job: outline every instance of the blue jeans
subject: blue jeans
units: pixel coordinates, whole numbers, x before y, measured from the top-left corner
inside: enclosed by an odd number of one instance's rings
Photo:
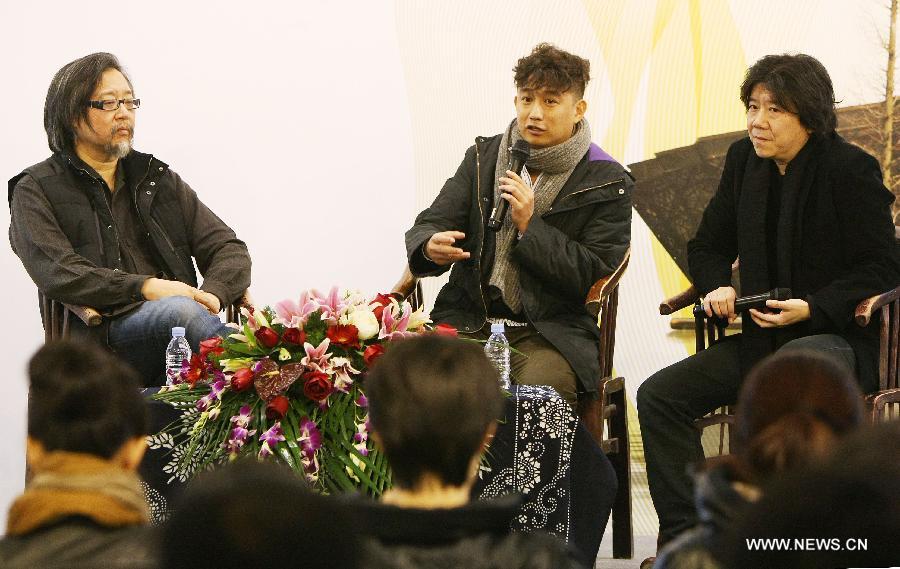
[[[193,351],[198,351],[200,341],[216,335],[226,335],[232,331],[221,322],[218,316],[210,314],[203,305],[187,297],[174,296],[155,301],[146,301],[134,310],[111,320],[108,335],[108,343],[111,349],[136,369],[143,379],[145,386],[157,386],[165,384],[165,350],[172,336],[171,329],[177,325],[186,328],[186,337]]]

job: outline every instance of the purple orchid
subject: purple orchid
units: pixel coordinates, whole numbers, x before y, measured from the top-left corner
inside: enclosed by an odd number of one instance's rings
[[[272,455],[274,447],[279,443],[286,440],[283,434],[281,427],[280,422],[276,422],[273,426],[262,434],[259,439],[259,442],[263,443],[260,449],[258,457],[260,459],[264,459]]]
[[[367,398],[364,393],[363,394],[360,390],[360,394],[358,397],[355,401],[355,404],[359,407],[363,408],[367,408],[368,406],[368,402]]]
[[[227,383],[223,380],[219,380],[211,385],[210,393],[199,399],[195,404],[197,409],[202,412],[208,409],[212,404],[221,399],[221,395],[225,391]]]
[[[235,426],[246,427],[249,425],[251,418],[251,409],[249,405],[243,405],[239,410],[239,414],[231,417],[231,421]]]
[[[276,304],[276,313],[281,324],[288,328],[302,328],[308,319],[309,315],[315,312],[319,307],[315,299],[311,298],[308,291],[304,291],[297,302],[290,300],[285,300]]]
[[[256,430],[248,431],[245,427],[237,426],[231,430],[231,438],[223,444],[223,446],[229,454],[229,459],[234,460],[238,455],[245,444],[248,438],[256,433]]]
[[[322,445],[322,435],[314,422],[305,416],[299,422],[298,427],[299,435],[297,440],[303,453],[307,455],[313,455]]]
[[[411,313],[411,308],[408,303],[404,303],[401,309],[400,319],[395,318],[393,309],[396,305],[393,301],[391,306],[384,309],[382,316],[382,324],[378,339],[392,339],[415,335],[411,332],[407,332],[407,328]]]

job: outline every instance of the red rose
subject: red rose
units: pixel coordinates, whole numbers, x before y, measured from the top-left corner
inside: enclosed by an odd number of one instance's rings
[[[200,342],[200,354],[201,358],[206,359],[208,354],[220,354],[224,352],[224,348],[221,346],[222,342],[222,338],[219,336],[215,336]]]
[[[278,395],[269,402],[266,407],[266,417],[270,420],[281,420],[287,412],[289,407],[289,399],[283,395]]]
[[[282,339],[286,342],[298,345],[303,345],[306,341],[307,337],[305,331],[297,328],[287,328],[282,335]]]
[[[454,337],[458,337],[458,333],[457,329],[453,326],[445,323],[440,323],[435,326],[434,331],[436,334]]]
[[[231,381],[231,387],[236,392],[244,391],[253,385],[254,374],[250,368],[243,368],[236,371],[233,375]]]
[[[354,325],[350,324],[348,325],[335,325],[328,328],[326,334],[331,343],[349,348],[353,348],[357,349],[360,347],[359,340],[359,333],[358,328]]]
[[[374,362],[385,352],[384,346],[380,344],[373,344],[368,346],[362,355],[367,366],[371,367]]]
[[[271,349],[277,345],[279,341],[279,336],[274,330],[268,327],[262,327],[255,331],[254,335],[258,342],[267,349]]]
[[[303,375],[304,383],[304,393],[307,398],[316,401],[322,401],[328,397],[333,391],[333,385],[326,373],[318,371],[311,371]]]
[[[370,304],[376,304],[375,308],[373,309],[373,313],[380,323],[384,308],[390,305],[393,297],[389,294],[387,295],[379,293],[375,297]]]

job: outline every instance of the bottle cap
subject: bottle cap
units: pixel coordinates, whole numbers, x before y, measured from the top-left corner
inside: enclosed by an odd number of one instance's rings
[[[173,327],[172,330],[172,336],[175,337],[184,337],[185,335],[185,328],[183,327]]]
[[[491,324],[491,329],[490,327],[491,334],[505,334],[505,326],[503,322],[497,322]]]

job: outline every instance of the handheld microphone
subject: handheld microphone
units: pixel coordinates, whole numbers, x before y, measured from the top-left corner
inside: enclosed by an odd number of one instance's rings
[[[792,296],[792,292],[790,288],[775,288],[769,292],[737,298],[735,301],[735,313],[739,313],[754,308],[758,309],[766,307],[766,301],[771,300],[776,300],[781,301],[790,299]],[[701,303],[695,306],[693,311],[695,316],[706,315]]]
[[[530,144],[526,141],[520,138],[515,144],[510,151],[510,161],[508,169],[520,175],[530,154]],[[493,210],[490,218],[487,224],[488,228],[494,231],[498,231],[502,225],[508,212],[509,202],[500,198],[498,204]]]

